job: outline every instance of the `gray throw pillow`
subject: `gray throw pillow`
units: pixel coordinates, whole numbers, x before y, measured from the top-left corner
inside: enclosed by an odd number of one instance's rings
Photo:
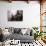
[[[14,33],[20,33],[21,29],[19,28],[15,28],[14,31]]]
[[[14,27],[9,27],[8,32],[13,33],[14,33]]]

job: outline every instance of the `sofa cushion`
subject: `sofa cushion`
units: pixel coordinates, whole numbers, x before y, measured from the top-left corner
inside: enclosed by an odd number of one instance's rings
[[[14,27],[9,27],[8,32],[13,33],[14,33]]]
[[[15,28],[14,31],[14,33],[20,33],[21,29],[19,28]]]
[[[23,35],[26,34],[27,30],[27,28],[23,29],[21,29],[21,32]]]
[[[15,34],[10,35],[9,37],[11,40],[14,39],[16,40],[20,40],[20,42],[30,42],[35,39],[33,38],[35,37],[27,35],[23,35],[15,33]]]

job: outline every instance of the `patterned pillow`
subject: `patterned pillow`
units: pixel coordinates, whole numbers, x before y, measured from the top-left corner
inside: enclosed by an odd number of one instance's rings
[[[14,33],[14,27],[9,27],[8,32],[13,33]]]
[[[20,33],[21,29],[19,28],[15,28],[14,31],[14,33]]]

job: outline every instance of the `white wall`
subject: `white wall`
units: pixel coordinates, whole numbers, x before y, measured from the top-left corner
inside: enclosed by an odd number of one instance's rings
[[[10,3],[6,2],[1,2],[0,0],[0,26],[7,27],[22,27],[20,28],[29,27],[36,26],[40,26],[40,4],[38,2],[34,1],[35,2],[31,1],[28,5],[26,2],[19,2],[21,1],[17,2],[18,1]],[[21,10],[22,8],[23,12],[23,21],[17,22],[16,21],[12,22],[11,21],[9,22],[7,18],[7,11],[10,10],[14,10],[12,11],[19,9]]]

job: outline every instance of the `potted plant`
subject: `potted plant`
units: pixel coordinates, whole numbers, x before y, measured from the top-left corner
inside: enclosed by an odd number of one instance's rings
[[[42,34],[43,33],[38,31],[39,28],[37,27],[33,27],[32,26],[33,30],[35,30],[34,36],[34,40],[36,40],[38,37],[41,38]]]
[[[37,30],[38,30],[38,27],[32,27],[35,32],[34,32],[34,40],[36,40],[36,38],[38,37],[38,33]],[[36,32],[37,32],[37,33]]]

